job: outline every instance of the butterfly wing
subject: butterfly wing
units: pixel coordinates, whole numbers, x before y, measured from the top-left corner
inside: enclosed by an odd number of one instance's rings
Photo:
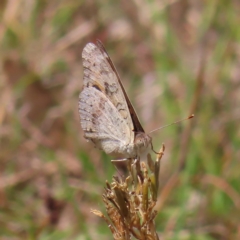
[[[97,43],[97,45],[102,54],[105,56],[106,60],[114,73],[120,86],[123,93],[128,106],[129,113],[130,113],[134,129],[132,130],[136,133],[143,132],[145,132],[139,120],[135,110],[129,99],[123,86],[121,82],[120,78],[114,65],[106,51],[102,43],[98,40]]]
[[[92,140],[96,145],[98,147],[102,149],[107,153],[120,151],[118,148],[120,140],[122,148],[129,148],[128,152],[131,152],[131,144],[133,147],[134,137],[134,128],[132,120],[122,87],[117,75],[116,74],[115,69],[112,68],[111,61],[104,50],[92,43],[88,43],[83,50],[82,54],[84,71],[83,84],[83,90],[80,95],[79,109],[82,127],[85,133],[85,137]],[[101,113],[96,115],[99,107],[101,109]],[[111,150],[106,148],[110,144]],[[99,105],[98,101],[105,102]],[[117,121],[118,125],[115,124],[113,120]],[[111,146],[111,141],[114,143]]]
[[[111,61],[105,51],[100,47],[92,43],[88,43],[83,50],[82,56],[83,60],[84,73],[83,80],[83,88],[92,87],[96,88],[106,96],[112,103],[126,122],[129,129],[134,130],[132,119],[129,110],[127,102],[119,80],[117,75],[115,69],[112,68]],[[133,142],[134,136],[134,131],[130,135]]]
[[[91,140],[97,147],[103,150],[108,154],[123,155],[127,155],[130,149],[126,149],[131,145],[130,140],[131,142],[130,134],[131,132],[125,120],[118,110],[108,98],[100,91],[94,87],[87,87],[80,93],[79,100],[79,111],[81,119],[81,125],[84,131],[84,134],[86,138]]]

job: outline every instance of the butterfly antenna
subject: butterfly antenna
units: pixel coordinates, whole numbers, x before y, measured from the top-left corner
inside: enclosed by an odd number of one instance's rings
[[[177,121],[170,124],[165,125],[159,128],[153,130],[148,133],[149,134],[161,129],[167,127],[178,123],[183,121],[188,120],[194,117],[194,114],[193,114],[188,117]],[[153,149],[153,148],[151,149],[155,152]]]

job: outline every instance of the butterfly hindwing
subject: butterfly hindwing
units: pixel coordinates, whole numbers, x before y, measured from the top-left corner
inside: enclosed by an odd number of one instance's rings
[[[129,129],[125,120],[119,112],[103,93],[94,87],[87,87],[89,88],[84,88],[79,97],[79,112],[81,119],[81,125],[84,131],[85,138],[86,138],[94,142],[97,147],[103,150],[107,153],[120,153],[122,148],[130,143],[131,141],[130,129]]]

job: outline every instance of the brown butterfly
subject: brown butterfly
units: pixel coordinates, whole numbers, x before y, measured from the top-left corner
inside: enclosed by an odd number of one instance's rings
[[[79,96],[79,111],[82,129],[83,129],[85,138],[92,141],[95,145],[95,146],[109,154],[123,158],[135,158],[139,156],[151,146],[152,148],[152,142],[151,137],[146,134],[129,99],[121,82],[118,74],[109,56],[100,41],[97,41],[97,44],[89,43],[84,47],[82,54],[84,72],[83,81],[83,89]]]

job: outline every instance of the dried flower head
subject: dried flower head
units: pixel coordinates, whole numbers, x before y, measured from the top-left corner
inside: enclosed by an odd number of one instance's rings
[[[128,168],[128,177],[118,176],[113,177],[112,183],[106,182],[106,186],[103,195],[103,199],[108,217],[96,210],[92,210],[92,212],[105,220],[111,231],[115,240],[126,240],[134,238],[145,240],[154,240],[159,238],[156,232],[154,220],[157,214],[156,210],[153,209],[156,204],[158,192],[160,163],[165,148],[163,144],[155,162],[154,162],[149,154],[147,158],[147,164],[139,159],[131,159],[127,162]]]

